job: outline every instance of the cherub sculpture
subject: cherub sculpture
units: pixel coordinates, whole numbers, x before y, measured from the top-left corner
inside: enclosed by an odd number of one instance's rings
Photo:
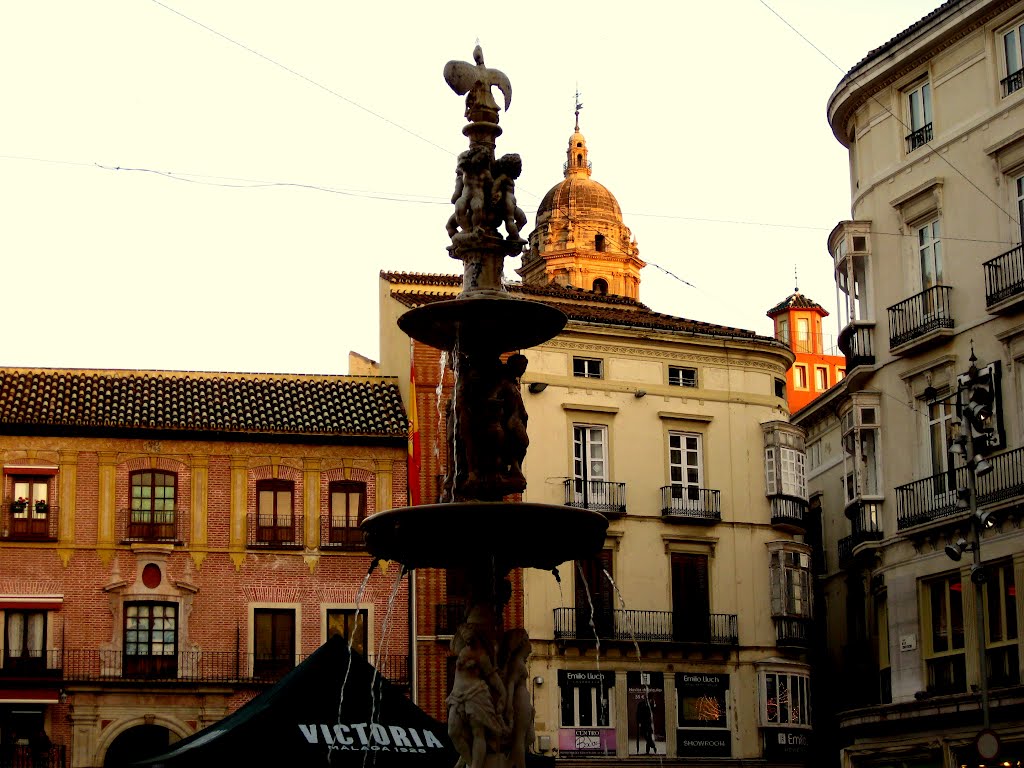
[[[448,699],[448,733],[460,757],[456,768],[484,768],[487,752],[496,753],[509,732],[503,716],[506,706],[506,688],[492,660],[493,648],[487,631],[483,625],[467,621],[458,627],[452,640],[451,649],[456,655],[456,667],[454,684]]]
[[[448,235],[455,235],[455,224],[465,233],[480,229],[486,224],[487,216],[488,193],[491,187],[490,155],[487,149],[479,146],[462,152],[458,158],[456,187],[452,201],[455,205],[455,210],[447,225]]]
[[[512,94],[510,81],[505,74],[498,70],[486,68],[481,47],[476,45],[473,54],[475,64],[463,61],[451,60],[444,66],[444,77],[449,86],[459,95],[467,94],[465,116],[472,121],[497,122],[498,107],[491,92],[492,87],[497,86],[504,96],[505,110],[509,108]]]
[[[520,155],[512,153],[503,156],[496,161],[494,165],[492,193],[491,201],[498,221],[505,224],[508,240],[525,242],[520,236],[520,230],[527,224],[527,218],[522,209],[517,206],[515,195],[515,181],[522,173],[522,161]]]
[[[535,741],[534,722],[534,708],[529,688],[529,673],[527,661],[532,649],[527,631],[522,628],[514,628],[507,631],[502,638],[501,646],[498,657],[502,670],[502,676],[507,695],[504,717],[510,728],[508,748],[509,757],[508,768],[525,768],[525,756],[527,752],[532,752]]]

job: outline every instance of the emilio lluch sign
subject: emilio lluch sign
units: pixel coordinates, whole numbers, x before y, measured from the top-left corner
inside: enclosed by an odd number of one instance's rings
[[[729,698],[730,678],[729,674],[717,674],[681,672],[676,674],[677,710],[678,726],[676,734],[677,752],[680,757],[731,757],[732,736],[729,719]]]

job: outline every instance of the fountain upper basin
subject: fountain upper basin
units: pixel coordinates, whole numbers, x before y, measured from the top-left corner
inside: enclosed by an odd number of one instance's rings
[[[602,549],[608,524],[607,518],[595,511],[559,505],[517,502],[468,501],[392,509],[372,515],[361,523],[368,551],[375,557],[399,562],[409,568],[447,568],[470,567],[490,562],[497,569],[506,571],[519,566],[552,570],[566,561],[593,557]]]

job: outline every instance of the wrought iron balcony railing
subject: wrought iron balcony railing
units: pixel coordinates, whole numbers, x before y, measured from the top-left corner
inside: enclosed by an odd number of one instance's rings
[[[896,487],[897,501],[897,529],[902,530],[967,512],[957,506],[957,488],[967,488],[967,467],[959,467],[953,472],[946,472]],[[1024,448],[1019,448],[986,458],[993,467],[991,472],[976,478],[977,503],[978,507],[1024,497]]]
[[[303,515],[294,513],[287,515],[268,516],[257,513],[250,513],[247,517],[247,546],[251,548],[296,549],[304,547]]]
[[[954,323],[950,308],[950,298],[952,290],[950,286],[938,285],[925,290],[888,308],[890,347],[890,351],[936,330],[954,328]]]
[[[158,683],[181,682],[197,683],[274,682],[305,658],[305,653],[273,657],[233,651],[184,651],[164,656],[135,656],[122,651],[91,649],[66,649],[47,652],[47,658],[59,665],[52,671],[62,680],[72,682],[108,682],[124,681]],[[408,658],[402,655],[371,655],[369,660],[386,679],[398,684],[408,684]],[[0,679],[13,673],[5,667]]]
[[[872,366],[875,362],[875,357],[873,349],[873,343],[874,323],[869,324],[852,324],[845,327],[839,336],[839,347],[846,357],[847,373],[859,365]]]
[[[1009,74],[1004,78],[1000,82],[1002,89],[1002,95],[1004,98],[1014,92],[1024,87],[1024,69],[1020,69]]]
[[[791,529],[805,530],[808,502],[802,499],[785,496],[774,496],[770,498],[771,508],[771,524],[776,527]]]
[[[906,136],[907,152],[909,153],[925,145],[933,139],[933,124],[929,122],[920,128],[912,132]]]
[[[63,660],[61,651],[51,649],[34,651],[22,648],[17,654],[12,654],[12,648],[5,648],[3,655],[3,665],[0,669],[0,679],[41,680],[61,677]]]
[[[122,543],[132,543],[137,542],[182,544],[187,540],[188,524],[188,509],[179,506],[171,510],[144,510],[122,509],[118,511],[116,519],[117,538]]]
[[[661,487],[662,515],[665,519],[701,523],[713,523],[721,521],[720,491],[676,484]]]
[[[34,505],[24,504],[9,499],[4,502],[2,515],[0,515],[0,540],[9,541],[56,541],[58,536],[59,506],[50,504],[38,508]]]
[[[593,510],[612,517],[624,515],[626,511],[626,484],[604,481],[567,478],[564,483],[566,506],[577,507]]]
[[[343,519],[334,518],[329,514],[322,514],[320,520],[320,549],[341,549],[360,550],[365,549],[365,538],[362,530],[345,524]]]
[[[738,645],[738,619],[736,614],[698,614],[664,611],[606,609],[594,611],[592,628],[590,606],[574,608],[554,608],[554,639],[593,640],[596,632],[599,639],[644,642],[685,642],[712,645]]]
[[[66,768],[66,745],[58,744],[41,745],[10,743],[0,744],[0,768]]]
[[[776,632],[776,642],[779,647],[807,648],[810,644],[810,619],[802,617],[780,616],[773,616]]]
[[[990,260],[983,263],[986,297],[986,307],[991,308],[1011,298],[1020,296],[1024,299],[1024,246],[1018,245],[1008,251]]]

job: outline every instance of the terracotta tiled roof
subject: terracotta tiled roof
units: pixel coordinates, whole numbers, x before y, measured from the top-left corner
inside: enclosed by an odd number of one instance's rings
[[[381,271],[380,277],[392,283],[414,283],[418,285],[434,285],[457,286],[461,285],[463,281],[462,276],[451,274],[417,273],[397,272]]]
[[[768,311],[766,315],[771,318],[789,309],[818,309],[823,316],[830,314],[820,305],[797,291],[796,292],[791,295]]]
[[[642,303],[627,297],[599,294],[582,289],[568,288],[553,284],[546,286],[527,286],[513,284],[506,286],[511,294],[525,295],[556,307],[565,313],[571,321],[679,332],[703,335],[775,342],[769,337],[760,336],[752,331],[691,320],[655,312]],[[397,302],[411,308],[439,301],[453,300],[452,294],[434,291],[392,290],[391,295]],[[401,273],[403,283],[410,285],[416,282],[416,274]],[[451,284],[428,280],[439,276],[429,274],[423,282],[426,286]],[[387,279],[387,275],[392,273],[382,273],[382,278]]]
[[[392,378],[342,376],[211,373],[152,371],[0,368],[0,430],[9,431],[10,426],[194,432],[254,433],[270,435],[406,436],[407,421],[396,381]]]
[[[877,58],[913,34],[933,20],[942,15],[954,7],[968,1],[966,0],[948,0],[907,28],[900,32],[884,44],[870,51],[856,64],[848,71],[844,79],[850,77],[854,72],[873,60]]]

